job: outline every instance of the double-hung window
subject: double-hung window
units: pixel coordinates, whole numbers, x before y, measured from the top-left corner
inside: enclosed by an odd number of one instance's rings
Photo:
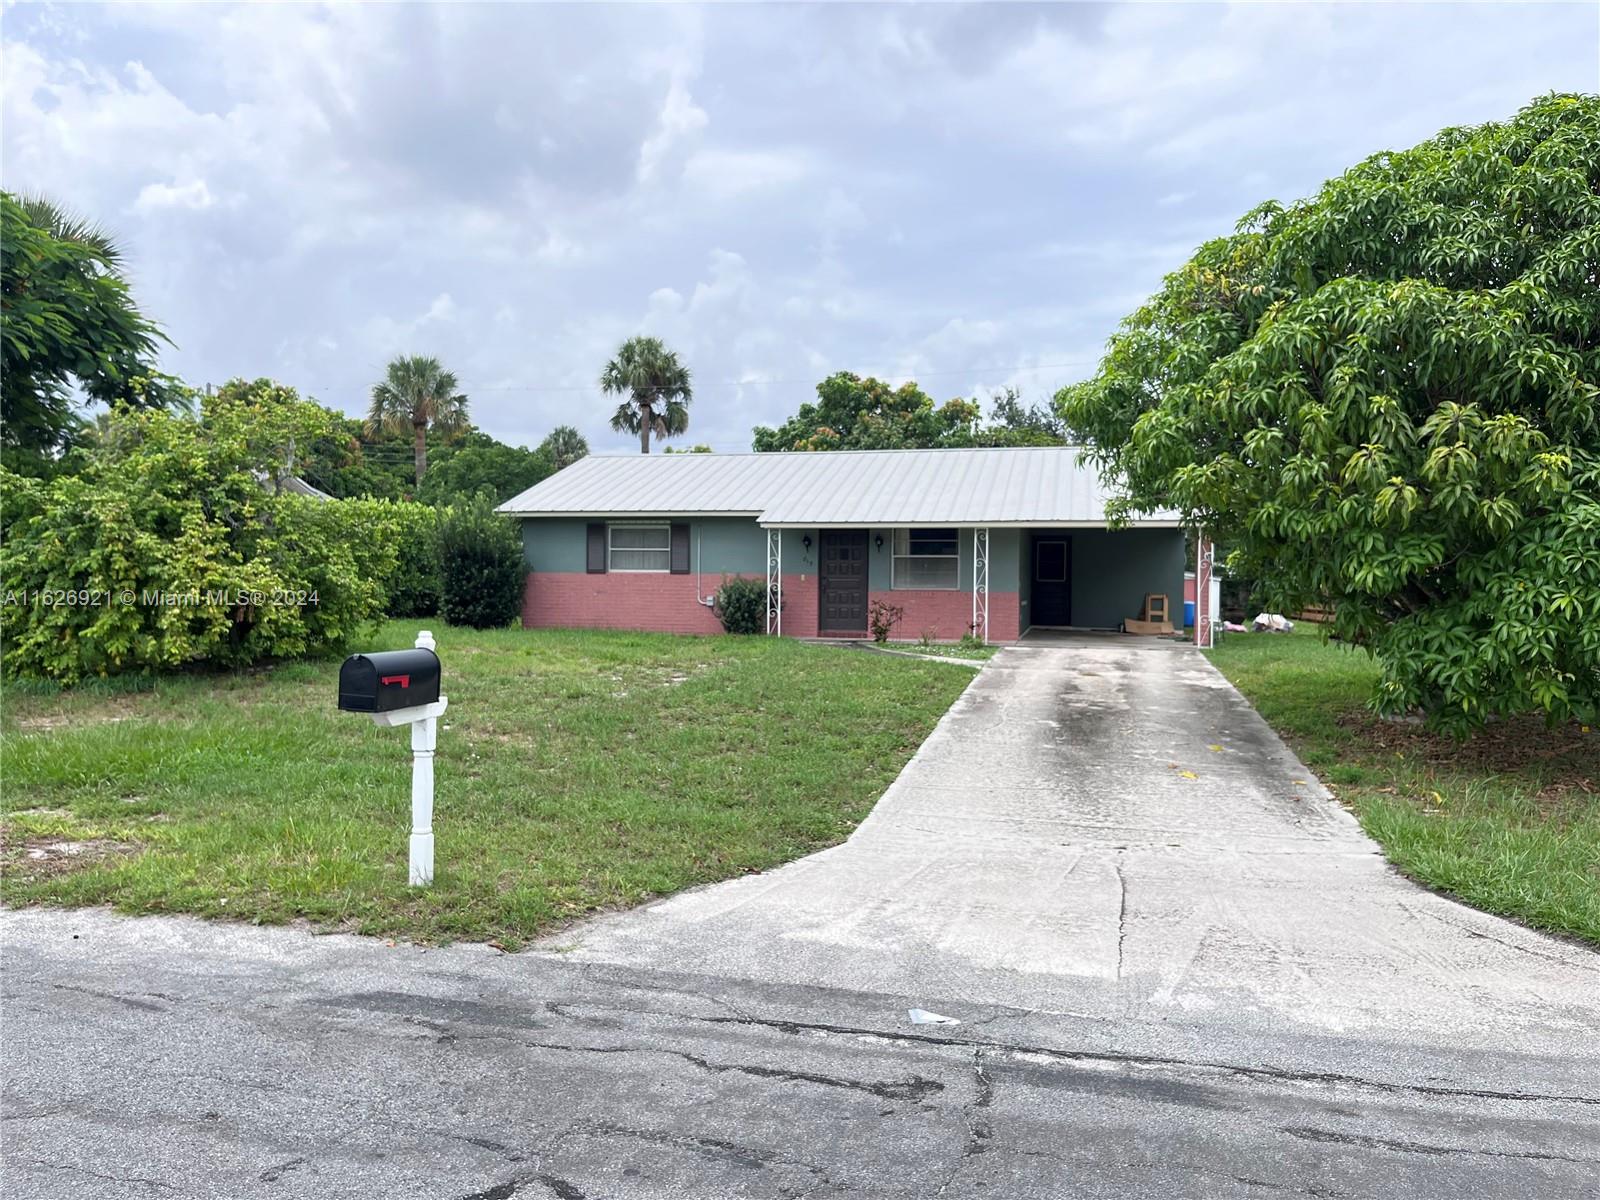
[[[892,587],[896,589],[955,589],[959,587],[959,532],[952,528],[902,528],[893,531]]]
[[[651,525],[609,525],[608,530],[608,570],[615,572],[668,572],[671,566],[670,559],[671,526],[667,524]]]

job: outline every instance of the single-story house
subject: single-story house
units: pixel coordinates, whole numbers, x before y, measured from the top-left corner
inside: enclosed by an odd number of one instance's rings
[[[905,610],[893,637],[954,640],[971,631],[989,641],[1012,641],[1032,627],[1112,628],[1139,614],[1147,593],[1165,593],[1176,617],[1184,596],[1185,536],[1176,513],[1150,512],[1115,530],[1107,525],[1105,487],[1074,446],[797,453],[589,456],[500,505],[499,511],[521,520],[527,572],[522,613],[525,627],[621,628],[688,633],[720,632],[711,601],[722,580],[739,575],[768,581],[768,631],[803,638],[867,637],[869,606],[877,599]]]

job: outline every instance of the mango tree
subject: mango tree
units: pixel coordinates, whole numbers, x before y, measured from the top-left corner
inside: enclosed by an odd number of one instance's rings
[[[1423,709],[1435,724],[1463,732],[1495,715],[1539,709],[1551,719],[1593,720],[1600,702],[1600,177],[1600,97],[1552,94],[1503,123],[1447,130],[1408,151],[1376,154],[1290,207],[1269,202],[1245,216],[1233,235],[1209,242],[1119,329],[1095,378],[1058,393],[1058,411],[1104,470],[1127,479],[1127,506],[1175,506],[1231,548],[1230,568],[1259,580],[1264,600],[1275,608],[1331,607],[1333,633],[1372,650],[1384,669],[1374,706],[1385,712]]]

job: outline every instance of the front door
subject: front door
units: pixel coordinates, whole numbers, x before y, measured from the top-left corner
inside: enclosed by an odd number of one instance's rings
[[[867,630],[868,586],[867,571],[867,531],[823,531],[820,536],[819,602],[819,633],[823,636],[863,636]]]
[[[1037,536],[1033,539],[1032,550],[1031,605],[1030,622],[1035,625],[1052,626],[1067,626],[1071,624],[1071,549],[1069,536]]]

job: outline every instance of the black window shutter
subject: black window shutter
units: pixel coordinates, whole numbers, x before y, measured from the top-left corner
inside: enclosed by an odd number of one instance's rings
[[[607,553],[606,526],[602,523],[592,523],[587,525],[587,573],[605,573]]]
[[[687,574],[690,569],[690,528],[688,524],[673,524],[671,528],[670,545],[670,572],[674,574]]]

